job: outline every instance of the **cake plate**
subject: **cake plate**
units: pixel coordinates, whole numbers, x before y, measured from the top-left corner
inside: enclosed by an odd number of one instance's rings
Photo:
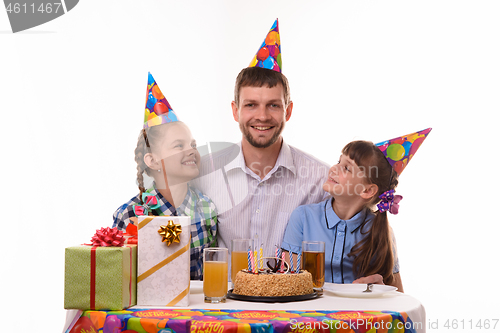
[[[310,294],[290,296],[250,296],[237,294],[233,293],[233,289],[228,291],[227,296],[229,298],[242,301],[259,302],[274,303],[278,302],[279,303],[289,302],[302,301],[314,299],[322,295],[318,292],[314,292]]]

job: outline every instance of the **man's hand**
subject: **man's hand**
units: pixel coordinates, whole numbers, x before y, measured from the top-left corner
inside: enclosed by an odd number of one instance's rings
[[[353,281],[353,284],[357,283],[360,284],[367,284],[369,283],[380,284],[384,285],[383,278],[380,274],[374,274],[366,277],[362,277]]]

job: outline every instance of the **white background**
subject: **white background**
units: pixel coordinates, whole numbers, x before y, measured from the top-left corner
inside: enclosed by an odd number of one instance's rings
[[[277,16],[280,23],[283,71],[290,81],[294,110],[283,134],[287,142],[331,164],[337,161],[342,146],[355,138],[378,142],[433,126],[432,131],[400,179],[399,193],[404,196],[399,215],[389,217],[397,238],[404,290],[424,303],[429,321],[438,321],[441,328],[447,319],[472,320],[499,318],[498,253],[499,224],[497,191],[499,187],[497,133],[500,79],[500,1],[297,1],[112,1],[82,0],[75,8],[55,21],[12,35],[6,12],[0,9],[1,206],[2,233],[0,281],[3,295],[0,301],[6,331],[58,332],[63,325],[64,248],[88,241],[98,227],[111,225],[113,210],[137,193],[133,152],[142,123],[148,70],[152,73],[175,111],[191,128],[200,146],[209,141],[238,141],[241,135],[229,109],[237,73],[248,65]]]

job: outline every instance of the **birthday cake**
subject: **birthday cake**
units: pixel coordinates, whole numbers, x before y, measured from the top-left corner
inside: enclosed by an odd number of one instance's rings
[[[298,273],[293,273],[265,272],[261,271],[256,274],[250,271],[242,270],[236,274],[233,293],[241,295],[252,296],[265,296],[276,297],[289,296],[304,295],[313,293],[313,288],[312,275],[306,271],[301,271]]]

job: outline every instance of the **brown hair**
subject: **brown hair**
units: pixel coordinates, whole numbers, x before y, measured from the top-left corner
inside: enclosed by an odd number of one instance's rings
[[[377,210],[370,229],[366,233],[365,238],[353,247],[349,256],[355,256],[353,268],[356,276],[360,277],[375,274],[383,275],[384,283],[389,284],[393,283],[394,279],[393,272],[394,260],[393,247],[390,227],[388,221],[387,212],[382,213]],[[375,206],[380,200],[379,195],[391,189],[395,189],[398,183],[398,176],[378,147],[371,142],[367,141],[353,141],[345,146],[342,153],[355,161],[356,164],[364,169],[366,177],[369,182],[378,186],[378,192],[367,205],[370,208]],[[366,220],[361,226],[361,231],[365,225]]]
[[[234,96],[234,101],[237,107],[239,106],[240,89],[247,86],[258,87],[267,86],[269,89],[281,84],[283,88],[284,99],[286,108],[290,103],[290,90],[287,78],[281,73],[273,70],[257,67],[249,67],[244,69],[238,74],[235,85]]]

